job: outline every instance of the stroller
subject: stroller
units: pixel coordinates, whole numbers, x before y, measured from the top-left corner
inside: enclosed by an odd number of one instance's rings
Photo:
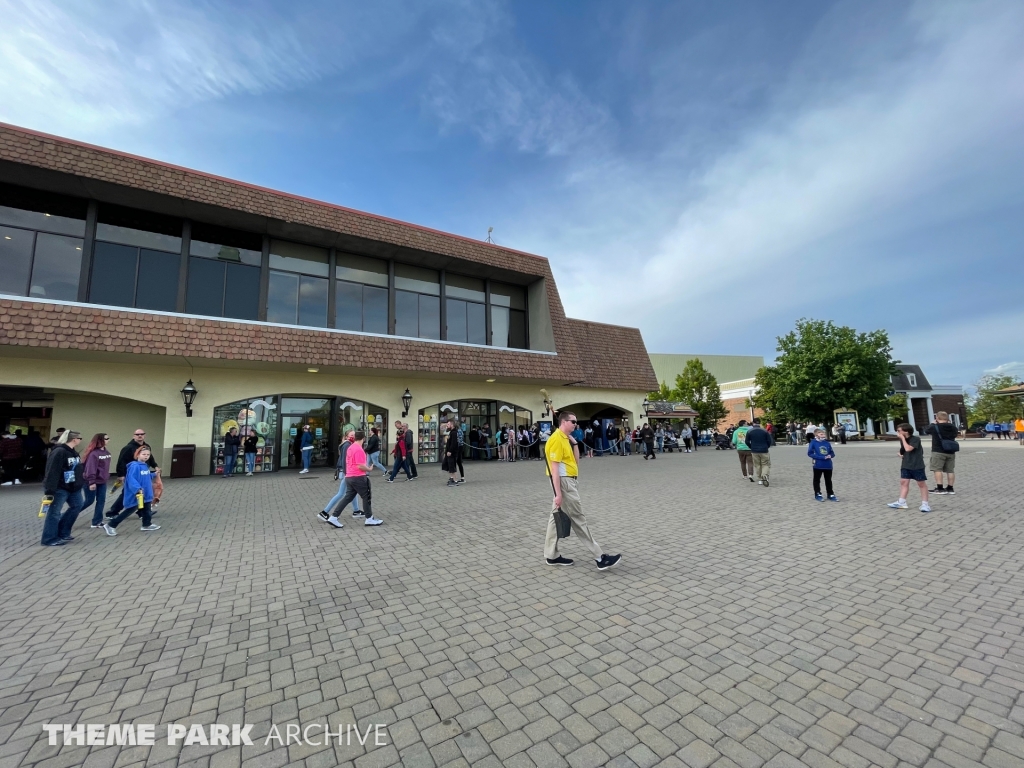
[[[725,435],[716,433],[713,437],[715,442],[715,450],[733,450],[733,447],[729,438]]]

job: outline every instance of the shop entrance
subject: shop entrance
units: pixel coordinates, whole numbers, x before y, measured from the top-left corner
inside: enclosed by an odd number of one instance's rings
[[[332,434],[332,398],[303,398],[283,397],[281,410],[282,448],[280,463],[281,468],[302,468],[301,447],[305,425],[309,425],[313,438],[313,451],[311,466],[325,466],[330,462],[331,448],[337,441]]]
[[[491,459],[497,456],[496,439],[502,424],[512,427],[533,425],[532,412],[514,404],[498,401],[452,400],[419,410],[418,416],[419,436],[418,462],[423,463],[432,463],[440,461],[440,453],[445,440],[444,423],[451,417],[462,431],[466,458],[485,459],[489,447]],[[479,439],[479,450],[471,450],[470,433],[475,430],[478,434],[486,426],[490,436],[486,443],[482,434]]]

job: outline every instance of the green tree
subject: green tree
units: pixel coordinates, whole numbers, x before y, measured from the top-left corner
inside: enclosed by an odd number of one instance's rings
[[[670,401],[678,399],[677,393],[669,388],[665,382],[662,382],[659,390],[648,393],[647,397],[649,401],[656,402]]]
[[[775,366],[763,366],[757,372],[754,379],[755,387],[755,394],[749,401],[749,405],[763,411],[767,420],[775,424],[784,424],[792,418],[783,408],[780,403],[779,381],[778,370]]]
[[[790,418],[823,423],[832,422],[835,409],[848,408],[857,410],[862,418],[876,418],[890,410],[888,395],[891,389],[891,376],[898,372],[891,355],[892,350],[887,334],[883,329],[860,334],[853,328],[835,325],[830,321],[800,319],[795,330],[778,339],[778,357],[774,365],[760,369],[754,382],[767,389],[758,406]]]
[[[1018,381],[1008,376],[985,375],[975,383],[976,394],[967,398],[966,402],[969,424],[979,421],[987,422],[991,420],[998,422],[1007,421],[1017,418],[1021,413],[1022,404],[1018,398],[1001,396],[994,394],[999,390],[1015,385]]]
[[[721,391],[716,379],[704,366],[700,360],[695,358],[687,362],[682,373],[677,375],[673,395],[678,399],[684,401],[698,414],[696,420],[698,429],[709,429],[729,413],[721,399]]]

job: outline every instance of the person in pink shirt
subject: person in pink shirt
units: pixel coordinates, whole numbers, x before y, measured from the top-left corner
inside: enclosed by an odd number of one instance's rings
[[[364,505],[365,526],[379,526],[384,522],[372,515],[370,479],[367,473],[373,469],[361,444],[366,435],[361,431],[350,431],[346,437],[351,443],[345,456],[345,480],[347,488],[344,496],[332,512],[327,522],[338,529],[343,526],[338,517],[347,506],[358,495]]]

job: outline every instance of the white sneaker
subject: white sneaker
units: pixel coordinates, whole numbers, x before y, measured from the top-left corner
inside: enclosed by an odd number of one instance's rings
[[[336,528],[342,528],[343,525],[336,516],[330,516],[326,522]]]
[[[898,509],[907,509],[908,507],[906,501],[902,499],[892,503],[890,503],[887,505],[889,508]]]
[[[253,476],[253,474],[252,472],[248,472],[247,471],[246,476]]]
[[[104,523],[103,527],[105,531],[108,536],[116,536],[117,534],[116,529],[112,527],[108,524]]]
[[[759,480],[758,483],[759,485],[763,485],[763,480]]]
[[[19,478],[14,480],[14,485],[21,485],[22,483]]]
[[[383,524],[384,521],[375,517],[371,516],[365,520],[364,526],[377,526]]]
[[[0,485],[1,486],[12,486],[14,483],[12,481],[8,481],[1,484]]]
[[[923,513],[930,513],[932,510],[928,502],[922,502],[919,510]]]
[[[309,470],[307,469],[303,469],[299,471],[299,474],[304,474],[309,472]]]
[[[152,524],[148,526],[143,526],[139,529],[142,531],[147,531],[147,532],[159,530],[162,526]]]

